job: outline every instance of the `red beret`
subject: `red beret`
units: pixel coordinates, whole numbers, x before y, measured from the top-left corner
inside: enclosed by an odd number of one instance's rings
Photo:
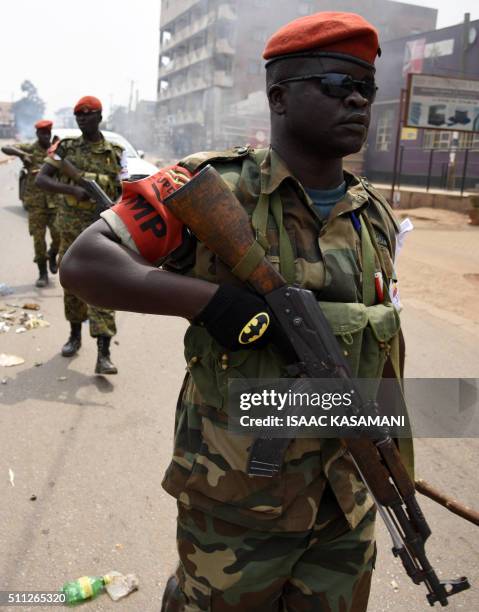
[[[50,120],[40,120],[36,122],[34,126],[37,130],[40,129],[51,129],[53,125],[53,122]]]
[[[82,111],[102,111],[102,105],[99,99],[93,96],[84,96],[77,102],[74,108],[74,114]]]
[[[282,27],[269,38],[263,53],[263,58],[272,61],[292,54],[302,56],[310,55],[317,51],[321,55],[337,57],[346,56],[348,60],[352,58],[373,66],[376,56],[380,53],[377,30],[371,24],[358,14],[342,12],[327,12],[317,13],[296,19]]]

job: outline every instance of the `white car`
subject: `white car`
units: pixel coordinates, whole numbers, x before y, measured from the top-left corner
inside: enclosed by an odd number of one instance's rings
[[[106,140],[122,146],[125,150],[127,155],[127,162],[129,174],[129,180],[137,180],[156,173],[158,169],[155,165],[143,159],[143,152],[136,150],[124,137],[117,133],[105,130],[101,130]],[[61,139],[68,138],[75,138],[81,135],[80,129],[73,129],[53,128],[52,133],[52,137],[57,136]]]

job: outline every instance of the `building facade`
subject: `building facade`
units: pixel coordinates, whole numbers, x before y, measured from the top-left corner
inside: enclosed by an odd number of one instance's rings
[[[15,120],[14,115],[12,109],[12,102],[0,102],[0,138],[13,138],[15,135]]]
[[[382,45],[382,56],[377,62],[378,94],[374,106],[365,159],[365,173],[373,180],[380,183],[391,183],[395,166],[400,183],[428,187],[475,189],[479,188],[479,133],[437,129],[398,129],[400,117],[400,97],[404,98],[409,73],[463,78],[479,80],[479,20],[422,33],[387,42]]]
[[[158,77],[158,115],[160,150],[164,153],[166,148],[174,158],[195,150],[222,148],[247,141],[256,146],[267,140],[268,113],[259,97],[264,95],[264,63],[261,56],[267,38],[281,26],[295,18],[331,8],[331,2],[323,0],[163,0],[161,5],[160,46]],[[382,0],[335,0],[334,9],[358,12],[377,26],[383,38],[388,39],[434,28],[436,22],[437,10]],[[258,101],[258,117],[250,124],[254,115],[248,102]],[[244,100],[248,117],[244,117],[236,104]]]

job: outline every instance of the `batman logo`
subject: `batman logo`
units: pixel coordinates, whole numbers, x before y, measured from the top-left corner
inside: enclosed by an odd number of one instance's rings
[[[238,338],[240,344],[246,345],[258,340],[264,334],[268,328],[270,323],[270,318],[267,312],[259,312],[253,317],[248,322],[241,331]]]

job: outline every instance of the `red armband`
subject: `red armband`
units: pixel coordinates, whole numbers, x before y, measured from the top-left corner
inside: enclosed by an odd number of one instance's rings
[[[123,222],[131,236],[140,254],[147,260],[154,263],[170,254],[181,245],[183,238],[183,223],[176,218],[163,204],[164,199],[188,181],[192,175],[184,168],[177,166],[172,166],[163,169],[151,176],[137,181],[131,182],[126,181],[122,183],[123,190],[121,200],[111,208]]]

